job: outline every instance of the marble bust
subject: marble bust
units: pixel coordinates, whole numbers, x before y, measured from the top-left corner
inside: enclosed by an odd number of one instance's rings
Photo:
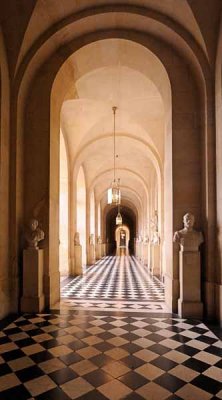
[[[180,244],[182,250],[193,251],[198,251],[200,245],[204,240],[202,232],[198,231],[197,231],[193,228],[195,220],[194,215],[190,213],[186,213],[183,217],[183,220],[184,228],[180,230],[175,232],[174,235],[173,241]]]
[[[156,209],[155,212],[154,218],[155,219],[151,220],[152,233],[152,238],[151,243],[154,245],[159,245],[160,243],[160,238],[158,228],[158,213]]]
[[[75,246],[79,246],[80,245],[80,241],[79,232],[76,232],[74,236],[74,244]]]
[[[152,244],[155,245],[159,245],[160,243],[160,239],[158,231],[154,231],[153,233],[152,240]]]
[[[27,249],[38,249],[38,243],[44,239],[44,232],[37,226],[39,225],[38,220],[34,219],[30,219],[29,224],[28,222],[28,227],[25,234],[26,241],[28,245]]]
[[[89,244],[92,245],[94,245],[94,234],[90,234],[89,240]]]

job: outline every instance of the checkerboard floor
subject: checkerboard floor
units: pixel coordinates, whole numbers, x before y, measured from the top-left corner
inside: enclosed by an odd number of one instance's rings
[[[16,398],[20,400],[68,400],[72,399],[91,400],[117,400],[121,399],[136,400],[148,399],[157,400],[169,399],[174,400],[193,400],[222,399],[222,364],[221,353],[222,343],[206,325],[200,322],[177,318],[168,314],[156,315],[158,314],[140,315],[133,313],[113,313],[77,311],[57,311],[48,314],[24,315],[16,319],[0,332],[0,400],[12,400]]]
[[[164,286],[162,282],[156,278],[151,276],[147,268],[143,265],[133,256],[112,256],[105,257],[94,265],[86,268],[82,277],[68,278],[60,283],[62,287],[61,291],[62,305],[72,307],[73,309],[90,308],[91,310],[102,309],[110,310],[121,309],[124,311],[130,310],[158,312],[166,311],[166,307],[164,301]]]

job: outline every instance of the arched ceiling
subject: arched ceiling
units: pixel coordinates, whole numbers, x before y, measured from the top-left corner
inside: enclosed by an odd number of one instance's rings
[[[71,16],[71,15],[80,13],[85,10],[103,6],[116,5],[122,6],[123,10],[128,6],[144,7],[151,10],[164,14],[188,31],[206,54],[207,52],[205,43],[199,26],[196,20],[188,1],[184,0],[125,0],[124,5],[118,0],[91,0],[72,0],[74,1],[66,0],[38,0],[36,4],[26,30],[18,59],[18,65],[21,61],[23,57],[28,51],[36,40],[54,25],[58,24],[62,20]],[[70,35],[67,28],[66,36]]]
[[[83,47],[70,57],[66,62],[73,71],[67,95],[61,110],[61,127],[65,140],[69,157],[69,164],[74,175],[78,172],[79,167],[83,165],[86,176],[87,185],[91,190],[95,190],[96,197],[101,200],[104,196],[113,179],[113,114],[112,107],[117,105],[116,118],[116,166],[117,170],[116,177],[120,178],[123,196],[132,201],[140,208],[142,203],[148,204],[148,193],[153,175],[159,178],[164,164],[164,143],[166,116],[171,108],[171,96],[169,79],[163,66],[153,54],[142,46],[131,41],[120,39],[105,39]],[[63,66],[57,78],[65,76],[62,72]]]

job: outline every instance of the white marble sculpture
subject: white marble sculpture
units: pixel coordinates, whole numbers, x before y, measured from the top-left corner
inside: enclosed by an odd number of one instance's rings
[[[154,245],[159,245],[160,243],[160,238],[158,230],[158,213],[159,212],[155,211],[154,219],[152,220],[151,221],[152,237],[151,243]]]
[[[80,244],[80,239],[79,232],[76,232],[74,236],[74,244],[75,246],[79,246]]]
[[[38,249],[38,243],[44,239],[44,232],[37,226],[39,225],[38,220],[34,219],[30,219],[29,224],[28,222],[28,227],[25,233],[25,236],[28,247],[26,248],[31,249]]]
[[[192,251],[197,251],[200,245],[204,240],[202,232],[194,230],[193,228],[195,220],[195,219],[194,215],[190,213],[186,213],[183,217],[183,220],[184,228],[180,230],[175,232],[174,235],[173,241],[180,244],[181,248],[184,249]]]

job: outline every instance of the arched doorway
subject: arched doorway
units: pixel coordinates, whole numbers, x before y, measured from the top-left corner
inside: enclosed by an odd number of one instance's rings
[[[124,224],[118,227],[117,226],[115,231],[116,249],[116,254],[119,255],[128,255],[129,253],[130,232],[130,230],[128,226]]]
[[[121,228],[128,234],[125,236],[125,246],[127,247],[130,254],[134,254],[134,238],[136,237],[137,227],[137,223],[136,216],[133,210],[126,206],[121,206],[121,213],[123,222],[123,226],[117,227],[116,225],[117,207],[112,207],[110,210],[108,205],[104,211],[104,215],[106,214],[105,221],[104,219],[106,229],[104,235],[105,233],[106,240],[108,244],[108,254],[113,254],[117,252],[118,254],[118,248],[120,245],[120,238]],[[118,237],[116,236],[118,232]]]
[[[161,160],[152,143],[147,143],[145,148],[150,157],[158,182],[158,202],[159,222],[162,238],[161,245],[164,249],[165,274],[167,290],[167,301],[171,308],[175,310],[177,306],[178,290],[178,264],[177,259],[173,257],[173,246],[172,241],[173,231],[181,226],[181,218],[185,208],[195,213],[198,226],[201,221],[201,212],[199,208],[201,201],[201,193],[200,188],[201,184],[200,169],[201,163],[200,150],[195,141],[200,140],[201,127],[198,128],[198,134],[194,135],[194,121],[185,118],[187,114],[191,114],[196,110],[197,118],[201,117],[198,110],[203,110],[199,107],[198,94],[193,73],[189,70],[189,81],[181,79],[179,84],[173,68],[170,62],[172,55],[171,49],[158,43],[158,49],[155,45],[155,41],[143,40],[132,32],[127,32],[127,38],[136,43],[142,42],[145,50],[150,49],[159,61],[165,76],[159,88],[165,103],[164,135],[166,139],[164,154],[164,165],[161,165]],[[48,73],[44,74],[36,80],[30,99],[28,119],[31,125],[35,125],[33,120],[37,119],[37,113],[32,113],[32,100],[39,98],[36,83],[40,79],[47,80],[46,88],[50,88],[47,99],[49,99],[52,82],[62,62],[54,63],[53,56],[47,66]],[[53,219],[55,209],[51,206],[48,217],[46,214],[46,227],[49,232],[49,237],[49,257],[50,261],[46,270],[46,282],[51,280],[51,276],[54,275],[54,283],[58,276],[56,259],[57,255],[53,250],[58,232],[50,232],[51,226],[48,221]],[[194,150],[191,154],[180,154],[180,160],[176,155],[181,152],[180,143],[181,135],[185,125],[191,134],[187,136],[188,146]],[[148,207],[145,187],[143,192],[137,189],[141,215],[152,215],[152,210]],[[54,116],[58,114],[58,110],[61,106],[61,99],[51,103],[52,107],[51,131],[55,136],[58,128],[58,119]],[[174,54],[181,77],[187,73],[186,66],[181,58]],[[58,159],[50,157],[50,173],[56,178],[57,168],[52,168]],[[146,216],[141,222],[139,235],[146,235],[147,223]],[[58,188],[52,184],[50,188],[50,198],[56,199],[58,195]],[[180,194],[185,182],[189,186],[186,197],[181,198]],[[124,32],[112,32],[110,37],[124,38]],[[194,168],[196,173],[192,175],[192,182],[187,180],[190,175],[188,164]],[[37,172],[37,160],[32,162],[33,180]],[[59,86],[59,79],[62,75],[58,75],[52,93],[52,100],[55,95],[54,89]],[[126,197],[134,190],[126,184],[124,188]],[[28,193],[32,204],[35,200],[35,196],[29,192],[28,186],[24,188]],[[81,158],[83,154],[79,151],[76,156],[77,164],[81,165]],[[182,102],[190,93],[194,103]],[[51,153],[57,150],[56,140],[52,140]],[[81,152],[85,150],[89,144],[83,140]],[[107,179],[101,186],[101,191],[105,192],[107,185]],[[173,99],[173,119],[171,112],[171,88]],[[30,143],[35,141],[34,134],[26,140]],[[80,40],[74,50],[81,48],[83,44]],[[136,141],[144,144],[143,139],[137,136]],[[71,46],[69,46],[68,54],[63,61],[71,55]],[[190,197],[190,190],[194,185],[196,189]],[[91,144],[91,152],[95,153],[92,139]],[[183,172],[183,180],[178,174],[178,170]],[[70,236],[71,238],[75,227],[70,228]],[[50,67],[54,68],[54,74],[52,78]],[[31,164],[28,155],[26,161],[27,165]],[[93,37],[88,37],[89,43],[93,41]],[[172,140],[172,121],[173,127],[174,140]],[[179,107],[182,103],[183,107],[182,114]],[[181,124],[181,113],[185,119]],[[175,100],[177,95],[180,99],[180,103]],[[102,202],[102,193],[98,193]],[[178,189],[173,191],[173,184]],[[167,87],[166,93],[162,87]],[[86,44],[86,38],[84,38],[84,45]],[[63,91],[61,97],[65,98]],[[25,210],[26,216],[29,210]],[[46,132],[49,127],[45,126]],[[68,83],[66,89],[68,94]],[[129,178],[132,171],[130,169]]]

